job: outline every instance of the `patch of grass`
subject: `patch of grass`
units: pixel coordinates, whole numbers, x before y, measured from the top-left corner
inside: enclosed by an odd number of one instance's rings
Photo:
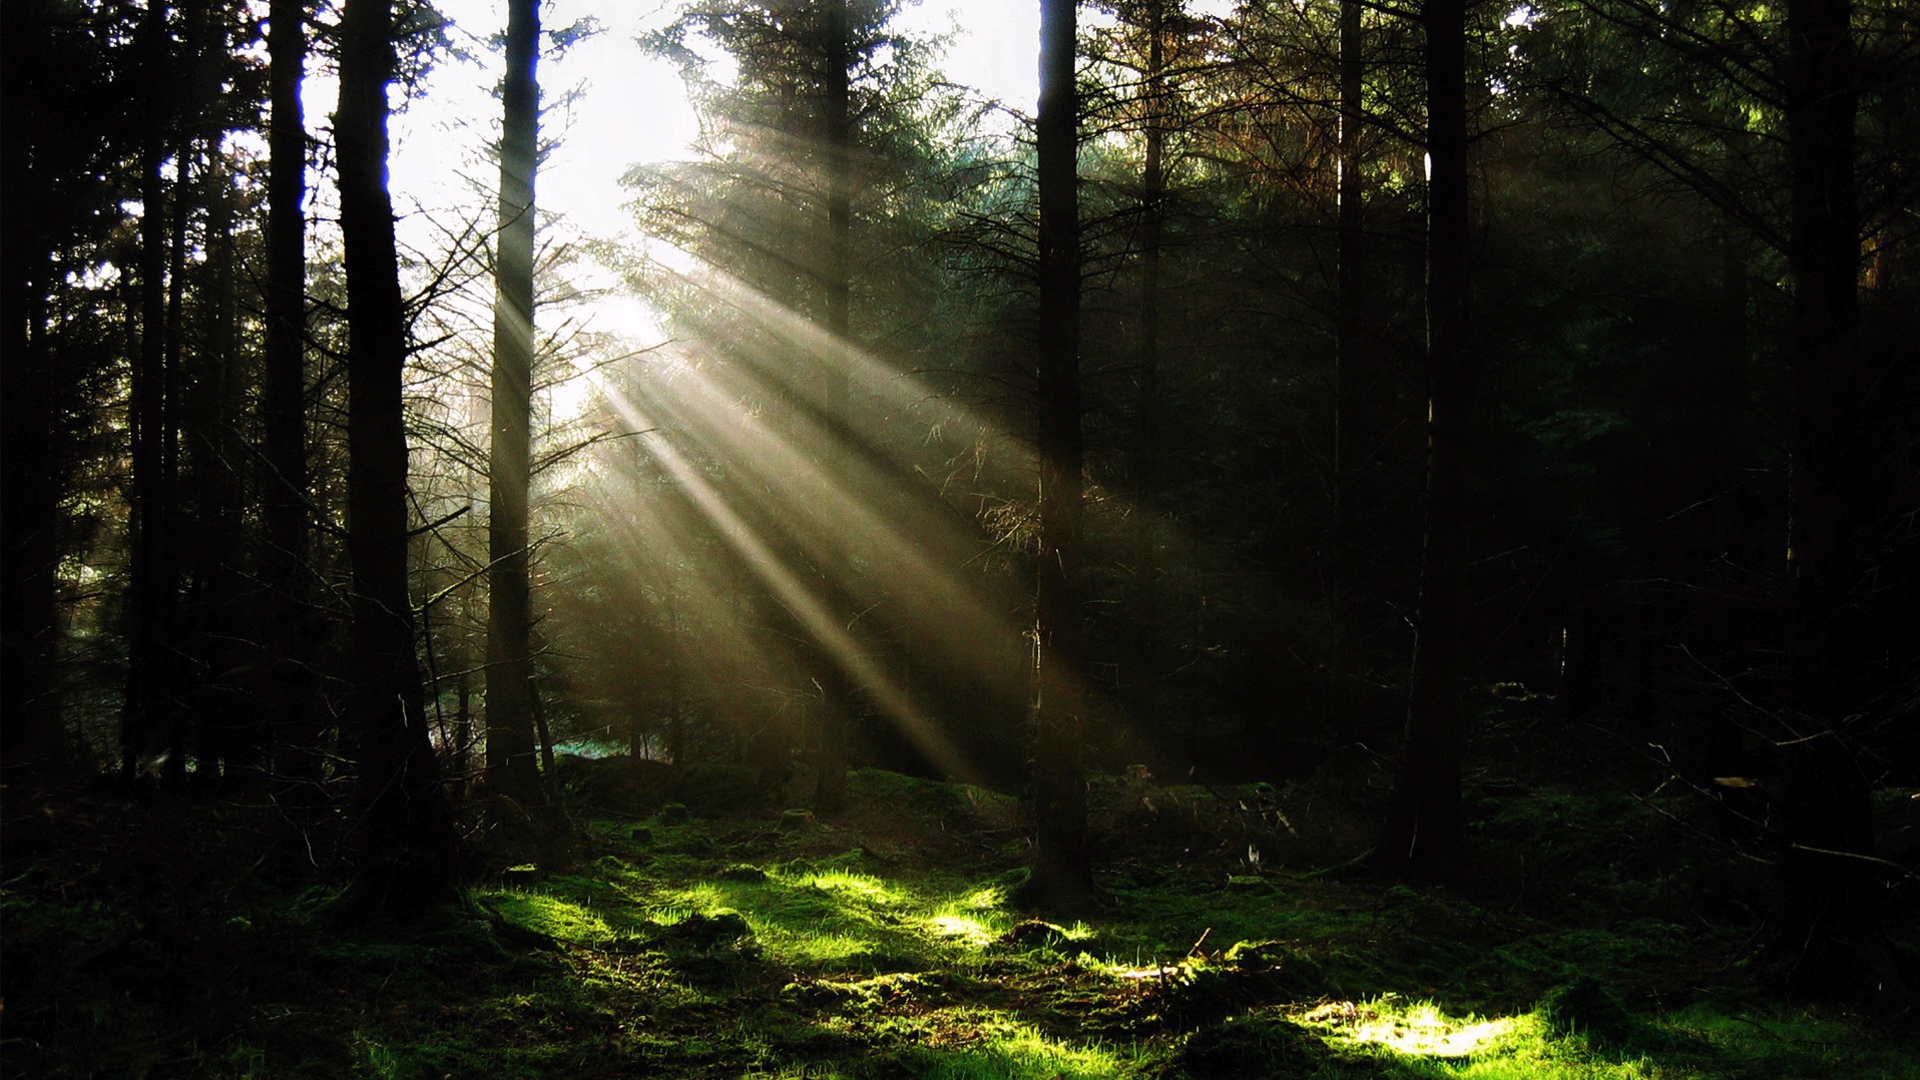
[[[1138,1049],[1095,1043],[1077,1045],[1050,1038],[1032,1027],[997,1017],[979,1016],[967,1034],[944,1046],[909,1048],[899,1056],[913,1076],[927,1080],[1101,1080],[1142,1075],[1142,1058]]]
[[[374,931],[328,915],[329,890],[201,885],[169,860],[117,878],[112,859],[14,877],[0,893],[7,934],[8,1060],[23,1075],[207,1076],[214,1080],[594,1076],[845,1078],[1153,1077],[1159,1080],[1284,1076],[1328,1080],[1792,1080],[1920,1080],[1913,1047],[1836,1015],[1790,1009],[1731,992],[1697,992],[1726,973],[1721,939],[1637,909],[1601,875],[1592,901],[1545,913],[1493,891],[1425,890],[1267,868],[1260,890],[1231,888],[1232,848],[1187,861],[1184,847],[1146,850],[1104,879],[1115,904],[1090,921],[1059,927],[1007,907],[1021,874],[986,854],[950,863],[922,852],[998,851],[1000,825],[981,844],[955,839],[956,822],[976,804],[967,789],[871,772],[859,783],[886,799],[793,834],[757,817],[698,819],[682,825],[591,826],[594,858],[527,888],[481,888],[474,897],[491,915],[455,911],[429,929]],[[1527,844],[1585,830],[1585,803],[1548,792],[1501,823]]]
[[[567,943],[589,946],[603,946],[615,939],[614,931],[601,916],[587,907],[549,894],[516,890],[492,893],[485,897],[485,902],[502,916],[526,928]]]

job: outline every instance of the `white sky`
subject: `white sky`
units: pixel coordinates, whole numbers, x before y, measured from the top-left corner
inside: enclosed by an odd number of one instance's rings
[[[633,164],[678,157],[695,133],[695,120],[674,67],[645,53],[634,39],[670,20],[679,5],[647,0],[611,3],[582,0],[549,0],[541,6],[544,27],[555,30],[590,14],[604,26],[603,32],[542,63],[543,138],[559,142],[538,176],[536,199],[543,212],[564,215],[563,231],[610,239],[632,234],[619,179]],[[435,211],[489,204],[497,176],[484,151],[497,130],[499,105],[490,92],[500,76],[501,56],[485,48],[485,40],[505,28],[502,0],[439,0],[438,7],[456,23],[452,33],[481,63],[445,58],[428,77],[424,94],[393,120],[392,191],[403,215],[412,205]],[[943,65],[951,78],[1030,111],[1037,88],[1037,0],[926,0],[902,13],[900,28],[922,35],[959,31]],[[560,103],[568,91],[578,91],[572,104]]]
[[[543,30],[559,29],[591,15],[602,25],[602,33],[576,44],[558,59],[543,58],[539,74],[543,101],[542,139],[558,142],[537,176],[536,201],[543,217],[542,243],[587,238],[641,243],[624,204],[630,196],[618,181],[632,165],[679,158],[696,132],[696,120],[675,67],[646,53],[635,39],[671,21],[681,6],[672,0],[545,0],[542,4]],[[505,28],[505,0],[437,0],[438,8],[453,21],[452,36],[475,60],[443,57],[415,98],[392,121],[391,183],[403,243],[428,252],[445,245],[441,234],[457,222],[472,220],[490,228],[498,167],[487,160],[487,146],[498,134],[500,104],[493,94],[504,59],[486,43]],[[954,34],[942,67],[954,80],[1030,113],[1037,93],[1038,0],[911,0],[895,25],[917,36]],[[538,319],[547,332],[561,320],[587,318],[592,329],[614,331],[640,345],[659,336],[657,321],[641,297],[598,300],[592,313],[544,311]],[[587,264],[569,272],[582,288],[615,285],[612,274]]]

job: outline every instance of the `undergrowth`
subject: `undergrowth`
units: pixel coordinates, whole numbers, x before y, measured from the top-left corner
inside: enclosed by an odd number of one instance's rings
[[[1484,888],[1416,889],[1246,857],[1281,809],[1291,830],[1318,828],[1306,792],[1170,790],[1106,783],[1108,832],[1107,909],[1083,922],[1045,923],[1009,906],[1020,880],[1002,798],[973,790],[866,771],[845,816],[799,824],[778,815],[585,821],[582,862],[528,879],[476,885],[469,906],[429,928],[375,930],[343,922],[328,891],[261,874],[245,829],[208,830],[217,805],[159,810],[83,795],[9,819],[7,877],[0,894],[6,949],[0,1057],[15,1076],[504,1078],[621,1076],[813,1078],[1182,1078],[1245,1077],[1663,1080],[1920,1077],[1914,1044],[1844,1014],[1789,1007],[1746,990],[1739,946],[1747,927],[1673,918],[1685,897],[1659,896],[1625,866],[1582,861],[1646,823],[1641,806],[1544,791],[1482,804],[1478,821],[1490,868]],[[1539,850],[1518,889],[1512,862]],[[1181,818],[1139,826],[1143,813]]]

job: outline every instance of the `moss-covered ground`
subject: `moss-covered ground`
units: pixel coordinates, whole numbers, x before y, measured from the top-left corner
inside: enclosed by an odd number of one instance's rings
[[[583,855],[573,866],[497,873],[473,889],[471,906],[424,927],[371,929],[346,923],[327,888],[284,884],[259,846],[247,812],[215,798],[169,807],[89,793],[13,806],[8,823],[0,1066],[11,1077],[525,1077],[1321,1078],[1920,1078],[1920,1047],[1844,1012],[1789,1006],[1749,988],[1742,947],[1761,899],[1736,861],[1659,849],[1673,830],[1655,807],[1594,793],[1487,786],[1472,801],[1481,872],[1460,887],[1417,889],[1370,880],[1354,869],[1372,807],[1335,797],[1352,779],[1282,789],[1157,786],[1140,777],[1096,782],[1104,907],[1047,923],[1014,908],[1025,852],[1016,804],[981,790],[859,771],[845,813],[817,819],[772,808],[708,817],[597,818],[579,807]]]

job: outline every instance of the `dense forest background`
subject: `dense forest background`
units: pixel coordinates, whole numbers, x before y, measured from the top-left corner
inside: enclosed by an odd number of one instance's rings
[[[1368,2],[1042,4],[1040,103],[1031,115],[944,76],[939,43],[898,32],[890,0],[698,3],[634,47],[680,64],[702,128],[688,154],[626,175],[639,246],[549,244],[534,192],[546,150],[538,63],[594,28],[542,26],[535,0],[514,0],[494,39],[501,78],[498,205],[483,220],[433,221],[434,246],[397,246],[386,176],[389,112],[456,39],[431,5],[387,0],[9,0],[4,10],[4,703],[8,877],[48,854],[47,807],[106,799],[242,845],[277,882],[325,886],[362,923],[465,902],[474,883],[580,865],[598,851],[589,821],[693,804],[697,813],[849,815],[872,768],[1018,797],[1015,902],[1060,917],[1111,911],[1128,842],[1100,819],[1100,784],[1327,791],[1369,819],[1351,845],[1314,854],[1390,881],[1463,889],[1489,872],[1488,800],[1548,782],[1659,813],[1663,875],[1719,858],[1690,901],[1700,921],[1743,933],[1755,986],[1910,1023],[1920,979],[1912,931],[1920,873],[1920,171],[1920,11],[1900,0]],[[588,258],[661,315],[658,341],[593,330]],[[8,883],[10,938],[46,893]],[[330,118],[310,91],[322,75],[340,89]],[[1255,835],[1236,878],[1264,872]]]

